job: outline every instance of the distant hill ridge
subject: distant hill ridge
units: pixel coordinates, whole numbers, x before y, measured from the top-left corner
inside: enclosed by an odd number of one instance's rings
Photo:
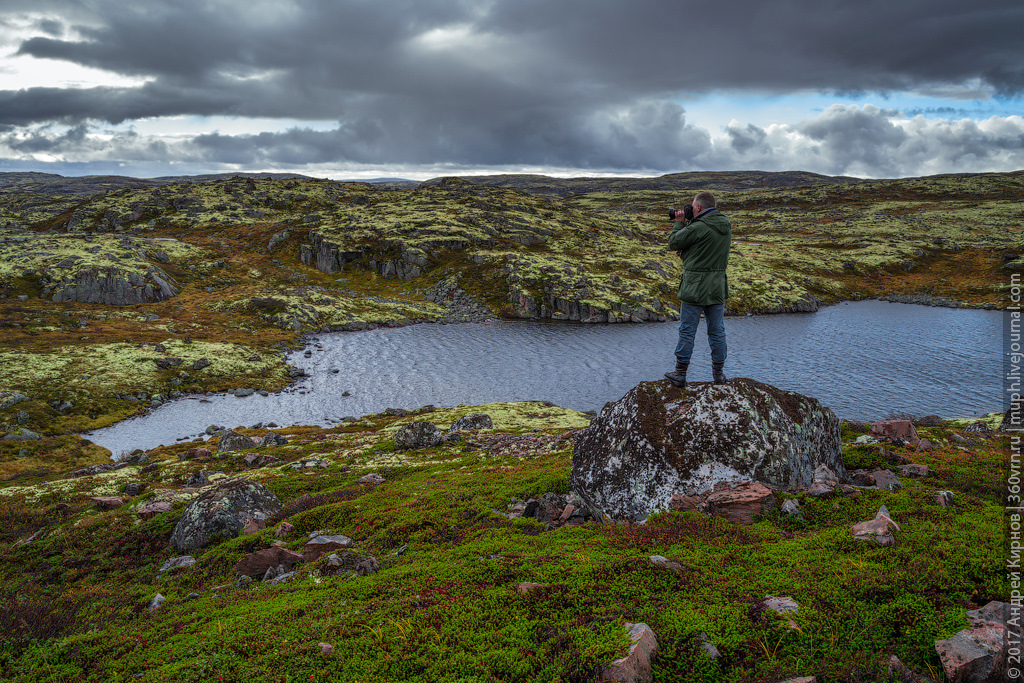
[[[726,172],[690,172],[669,174],[656,177],[589,177],[561,178],[532,174],[515,174],[448,176],[435,178],[421,182],[391,177],[360,181],[370,184],[393,188],[412,189],[431,187],[452,176],[470,183],[512,189],[536,195],[564,197],[595,192],[708,190],[713,191],[774,188],[855,182],[860,179],[843,176],[829,176],[799,171],[775,172],[752,171]],[[115,175],[94,175],[67,177],[56,174],[36,172],[0,172],[0,192],[39,192],[70,196],[89,196],[122,189],[149,188],[184,182],[204,183],[233,178],[276,179],[305,179],[311,176],[287,173],[229,173],[138,178]]]

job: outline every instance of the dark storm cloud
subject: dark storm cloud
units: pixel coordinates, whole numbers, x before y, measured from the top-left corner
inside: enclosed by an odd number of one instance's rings
[[[0,126],[95,121],[119,122],[176,115],[236,116],[338,121],[338,129],[326,133],[300,130],[241,137],[214,135],[197,138],[189,148],[213,161],[234,163],[355,161],[365,163],[521,164],[589,168],[676,169],[687,163],[701,166],[772,157],[773,139],[755,126],[729,126],[729,149],[715,149],[709,132],[688,125],[680,101],[718,91],[880,93],[930,88],[983,88],[1006,95],[1024,94],[1024,63],[1019,36],[1024,34],[1024,4],[1016,1],[908,0],[801,0],[784,4],[736,0],[709,5],[691,0],[391,0],[373,3],[362,0],[165,0],[158,2],[10,0],[0,12],[0,20],[33,12],[39,15],[36,34],[12,46],[20,56],[53,59],[147,80],[139,86],[0,91]],[[800,131],[823,156],[892,168],[894,163],[873,150],[901,145],[901,130],[886,116],[847,112],[809,122]]]

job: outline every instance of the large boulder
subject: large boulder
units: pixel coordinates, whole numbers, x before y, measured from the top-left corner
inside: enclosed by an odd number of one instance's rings
[[[221,482],[213,488],[201,494],[187,506],[171,537],[171,542],[178,551],[188,551],[206,546],[215,541],[230,539],[239,536],[249,519],[265,520],[283,507],[278,498],[259,483],[242,479],[230,479]]]
[[[404,450],[428,448],[438,445],[443,441],[443,434],[435,425],[424,421],[415,421],[402,427],[396,432],[395,441],[396,450]]]
[[[844,476],[839,421],[832,411],[814,399],[748,379],[735,379],[723,385],[697,383],[680,390],[667,381],[642,382],[617,402],[607,404],[589,426],[576,434],[570,481],[573,490],[582,498],[596,517],[607,519],[643,519],[655,511],[667,509],[673,494],[692,495],[707,491],[720,481],[738,482],[750,478],[774,488],[797,490],[812,484],[816,467],[825,465],[840,477]]]

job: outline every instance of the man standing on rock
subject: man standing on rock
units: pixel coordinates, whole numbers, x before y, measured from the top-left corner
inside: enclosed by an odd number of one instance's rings
[[[697,193],[692,203],[693,217],[690,221],[676,220],[668,242],[669,248],[676,251],[682,259],[684,270],[681,276],[678,294],[681,303],[678,345],[675,350],[676,364],[675,371],[664,374],[675,386],[685,387],[686,374],[693,349],[696,332],[702,312],[707,322],[707,332],[712,355],[713,380],[715,384],[724,384],[726,380],[723,369],[727,354],[724,320],[724,303],[728,296],[728,287],[726,270],[731,243],[731,226],[729,220],[717,210],[715,198],[707,191]]]

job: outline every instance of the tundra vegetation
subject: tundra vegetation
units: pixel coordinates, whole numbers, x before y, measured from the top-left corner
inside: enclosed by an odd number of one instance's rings
[[[805,500],[804,522],[773,516],[746,528],[688,513],[663,514],[638,527],[587,525],[554,529],[503,515],[512,499],[567,490],[573,430],[586,423],[581,415],[536,403],[439,411],[427,417],[441,426],[468,412],[488,412],[505,438],[396,453],[393,433],[407,418],[377,415],[331,429],[289,428],[289,445],[270,449],[284,464],[251,468],[236,454],[208,463],[177,459],[188,444],[152,451],[156,474],[131,467],[79,479],[68,478],[74,469],[109,461],[109,453],[77,437],[180,395],[236,389],[280,390],[290,378],[284,352],[309,332],[464,319],[455,302],[467,300],[497,316],[608,322],[671,321],[680,262],[664,247],[671,226],[664,213],[709,188],[734,224],[730,313],[804,311],[846,299],[913,296],[949,305],[1003,307],[1010,273],[1021,269],[1024,172],[870,181],[792,173],[683,174],[638,180],[557,179],[523,176],[439,180],[408,187],[271,176],[180,178],[144,181],[111,177],[68,180],[42,174],[0,174],[0,433],[39,435],[37,440],[0,440],[0,521],[3,676],[18,680],[180,680],[592,680],[596,666],[625,653],[624,621],[646,621],[663,641],[657,680],[776,680],[785,673],[817,672],[830,680],[884,680],[878,664],[891,653],[920,671],[939,674],[932,643],[964,626],[963,610],[1006,594],[997,569],[1006,439],[981,440],[969,448],[949,441],[954,424],[920,430],[941,447],[914,458],[937,470],[934,481],[835,503]],[[320,560],[303,567],[292,583],[223,590],[239,557],[271,543],[270,529],[208,547],[192,567],[156,576],[162,562],[175,554],[167,541],[184,505],[180,485],[200,469],[258,478],[288,506],[308,492],[317,504],[288,516],[301,533],[325,528],[349,536],[383,568],[371,576],[332,575]],[[905,531],[895,549],[853,542],[848,524],[870,518],[883,502]],[[798,629],[783,628],[758,605],[765,594],[799,594]],[[145,492],[126,507],[99,512],[89,497],[118,494],[128,480],[144,482]],[[135,502],[175,500],[173,511],[136,524]],[[847,445],[847,467],[875,465],[877,447]],[[657,553],[693,569],[679,576],[648,564]],[[956,511],[933,508],[934,487],[955,491]],[[716,662],[700,660],[702,631],[726,655]],[[286,464],[313,456],[326,460],[326,469],[294,471]],[[549,586],[525,597],[514,590],[522,580]],[[388,479],[378,486],[353,483],[370,470]],[[153,613],[144,608],[158,590],[167,606]],[[318,642],[332,643],[335,653],[321,656]]]
[[[544,403],[530,402],[370,415],[332,428],[297,427],[280,430],[288,444],[187,459],[200,442],[153,449],[145,472],[137,466],[85,477],[8,482],[0,491],[2,618],[0,625],[0,675],[11,681],[181,681],[447,681],[593,681],[598,667],[626,654],[625,622],[647,622],[661,645],[654,670],[656,681],[772,681],[811,673],[826,681],[884,681],[890,655],[939,681],[943,673],[933,644],[967,626],[964,612],[1007,594],[1000,556],[1007,434],[960,437],[950,424],[918,428],[935,450],[894,449],[934,470],[927,479],[903,479],[902,490],[863,490],[858,497],[818,500],[805,493],[777,495],[799,500],[802,520],[775,511],[747,526],[691,512],[660,512],[644,524],[604,525],[596,522],[558,527],[506,515],[513,501],[567,492],[574,433],[588,422],[585,416]],[[160,573],[164,561],[180,555],[168,542],[187,501],[207,490],[182,486],[199,471],[258,480],[284,503],[267,528],[191,552],[196,564]],[[333,569],[327,556],[299,565],[290,582],[238,585],[234,567],[248,553],[270,547],[282,522],[295,526],[284,547],[300,552],[312,531],[342,534],[354,540],[349,566]],[[412,421],[428,421],[443,429],[471,411],[491,414],[494,429],[464,433],[461,441],[418,450],[396,451],[395,432]],[[902,529],[895,547],[854,540],[849,525],[871,518],[883,503]],[[882,444],[857,445],[857,424],[843,429],[845,467],[875,469],[891,461]],[[129,481],[142,484],[142,493],[114,510],[99,510],[90,497],[120,495]],[[765,596],[793,596],[800,610],[782,617],[764,607]],[[158,500],[173,502],[172,510],[142,521],[137,509]],[[364,577],[352,569],[352,562],[373,556],[379,570]],[[936,490],[953,490],[957,506],[945,510],[934,502]],[[651,555],[665,556],[682,568],[675,572],[650,562]],[[275,456],[280,461],[262,466],[245,464],[251,455]],[[702,634],[720,651],[717,661],[704,652]],[[516,590],[524,581],[543,586],[527,595]],[[358,477],[379,474],[384,483],[359,484]],[[167,599],[158,610],[146,609],[158,592]],[[313,458],[323,461],[313,468],[292,467]]]

